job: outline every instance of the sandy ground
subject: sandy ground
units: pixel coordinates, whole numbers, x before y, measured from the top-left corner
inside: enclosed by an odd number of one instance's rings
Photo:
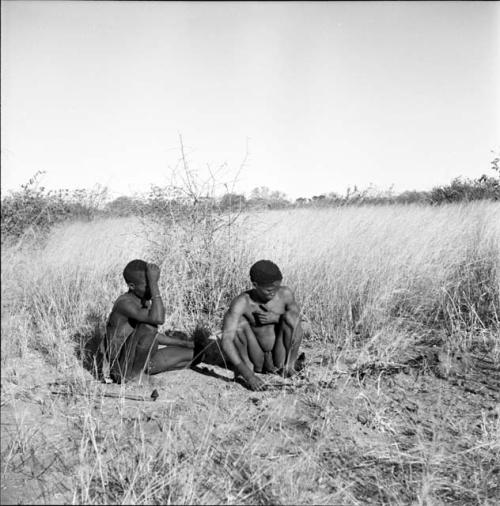
[[[86,445],[96,444],[120,424],[151,452],[163,445],[172,432],[179,438],[174,444],[177,456],[207,447],[203,458],[214,467],[214,481],[193,487],[205,502],[244,503],[245,476],[240,457],[242,448],[251,450],[253,462],[265,463],[266,475],[253,490],[247,490],[247,502],[275,503],[300,502],[327,503],[341,496],[353,504],[367,498],[379,498],[381,502],[412,503],[411,489],[418,489],[427,464],[433,473],[453,473],[454,454],[471,451],[478,458],[491,459],[495,433],[498,437],[500,395],[493,389],[466,391],[462,382],[439,377],[421,367],[408,367],[389,374],[375,371],[365,375],[353,375],[338,363],[329,362],[327,353],[320,354],[310,347],[305,349],[308,358],[307,369],[302,377],[284,380],[276,376],[262,376],[271,384],[268,391],[256,393],[233,381],[231,372],[216,366],[201,364],[198,370],[175,371],[147,378],[141,385],[107,385],[97,382],[88,374],[83,375],[85,388],[75,387],[75,382],[49,369],[36,357],[29,366],[2,378],[2,471],[1,504],[41,504],[70,503],[78,500],[76,475],[84,475]],[[500,462],[493,459],[481,484],[484,504],[494,504],[496,496],[500,500]],[[451,476],[457,483],[456,490],[437,489],[443,502],[465,502],[457,495],[469,483],[465,477]],[[377,490],[375,473],[391,477],[393,489]],[[217,482],[220,468],[227,472],[235,490],[224,490],[223,481]],[[296,469],[294,485],[278,485],[287,475],[284,469]],[[95,441],[82,436],[82,423],[94,425]],[[349,495],[339,495],[344,483],[349,483]],[[155,388],[160,396],[155,402],[149,397]],[[425,462],[426,455],[438,460],[433,465]],[[458,472],[468,471],[465,462]],[[187,440],[192,440],[195,449],[188,447]],[[126,397],[139,396],[139,401]]]

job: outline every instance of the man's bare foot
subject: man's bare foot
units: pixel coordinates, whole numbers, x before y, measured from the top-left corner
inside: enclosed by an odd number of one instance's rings
[[[278,372],[282,377],[287,378],[292,377],[296,375],[305,368],[305,353],[302,352],[297,359],[293,367],[288,366],[283,368]]]
[[[272,354],[271,352],[266,352],[264,358],[264,362],[262,370],[263,375],[264,374],[279,374],[279,368],[275,366],[273,361]]]
[[[262,370],[262,374],[280,374],[280,368],[277,367],[273,365],[270,367],[269,367],[265,364]]]

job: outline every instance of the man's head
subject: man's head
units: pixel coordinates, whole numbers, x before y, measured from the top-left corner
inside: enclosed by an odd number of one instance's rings
[[[250,278],[257,293],[260,298],[267,302],[275,296],[278,289],[280,288],[282,279],[282,274],[278,266],[269,260],[260,260],[251,266],[250,273]]]
[[[149,286],[146,273],[147,265],[145,261],[136,259],[127,264],[123,272],[124,278],[130,290],[142,299],[146,299],[147,300],[151,298]]]

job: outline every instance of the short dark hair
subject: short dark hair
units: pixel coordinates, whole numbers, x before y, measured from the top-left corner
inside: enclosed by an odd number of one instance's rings
[[[251,281],[259,285],[268,284],[272,283],[276,281],[281,281],[283,277],[281,272],[279,268],[276,264],[269,260],[260,260],[254,263],[250,269],[250,277]]]
[[[144,260],[136,259],[129,262],[126,266],[123,272],[124,279],[128,283],[137,281],[137,274],[142,273],[146,274],[147,264]]]

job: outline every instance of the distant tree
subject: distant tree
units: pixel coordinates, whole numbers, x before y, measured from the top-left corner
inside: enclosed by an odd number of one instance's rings
[[[239,210],[244,208],[246,204],[246,199],[244,195],[240,194],[231,193],[227,193],[222,196],[220,202],[220,206],[222,210]]]
[[[437,204],[451,202],[467,201],[487,199],[496,200],[500,200],[500,179],[495,177],[491,177],[484,175],[475,180],[465,179],[459,177],[452,180],[450,184],[433,188],[429,195],[429,199],[432,204]]]
[[[269,196],[268,203],[268,207],[272,209],[284,208],[290,205],[286,194],[282,192],[278,191],[272,191]]]
[[[453,179],[450,184],[436,187],[433,188],[429,194],[429,199],[430,203],[435,204],[450,202],[478,200],[485,199],[496,200],[500,200],[500,156],[497,154],[491,162],[491,169],[498,174],[494,176],[489,176],[485,174],[476,179],[470,179],[458,177]]]
[[[72,215],[75,217],[91,220],[101,213],[104,207],[108,192],[108,188],[98,184],[91,189],[76,189],[71,192],[67,198],[72,208]]]
[[[271,191],[268,187],[262,186],[253,189],[250,193],[250,197],[248,201],[249,206],[253,208],[260,208],[264,207],[272,209],[287,207],[290,203],[285,193],[278,191]]]
[[[496,172],[499,178],[500,178],[500,153],[498,153],[492,152],[495,154],[495,158],[492,160],[491,165],[491,169],[495,172]]]
[[[405,191],[399,194],[394,197],[394,203],[406,204],[417,203],[424,204],[429,203],[429,196],[428,192],[422,191],[418,191],[412,190],[414,191]]]
[[[296,205],[301,206],[306,205],[309,201],[309,199],[301,197],[300,197],[295,200]]]
[[[260,200],[267,201],[270,199],[271,191],[268,187],[262,186],[261,187],[257,187],[250,191],[250,199],[255,200]]]
[[[110,214],[116,216],[128,216],[133,215],[137,213],[144,207],[145,203],[138,199],[135,199],[129,196],[120,196],[105,205],[105,210],[106,214]]]
[[[341,199],[341,197],[338,193],[334,192],[330,192],[326,194],[326,198],[330,200],[336,200]]]
[[[269,197],[270,200],[273,201],[283,201],[287,200],[287,197],[285,193],[278,191],[272,191]]]

